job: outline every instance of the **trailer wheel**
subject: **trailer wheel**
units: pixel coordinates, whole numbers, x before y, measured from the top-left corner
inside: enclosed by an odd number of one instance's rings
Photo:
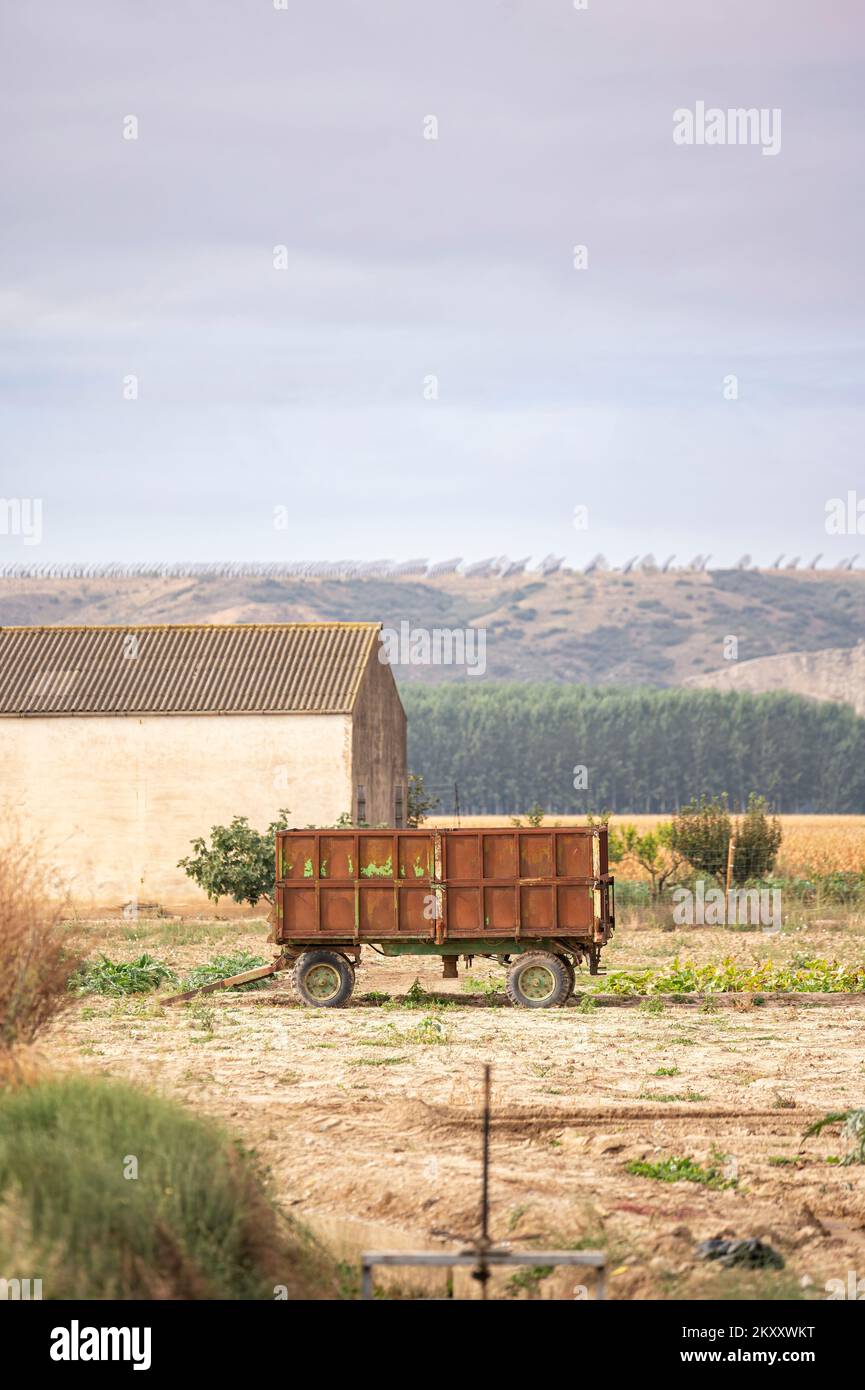
[[[557,956],[563,963],[570,977],[570,986],[568,996],[569,997],[575,992],[576,974],[573,964],[569,958],[563,954]]]
[[[514,1004],[530,1008],[542,1008],[559,1006],[565,1003],[573,988],[573,979],[568,962],[556,954],[545,952],[531,952],[521,956],[511,965],[507,975],[506,989],[509,997]]]
[[[304,1004],[319,1007],[339,1007],[348,1001],[354,987],[355,975],[353,967],[346,957],[335,951],[324,949],[315,949],[303,953],[296,962],[293,971],[293,983],[295,992]]]

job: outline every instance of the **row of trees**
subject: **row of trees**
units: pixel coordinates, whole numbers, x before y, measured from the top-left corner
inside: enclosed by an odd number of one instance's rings
[[[434,787],[458,784],[461,809],[468,814],[514,814],[535,803],[550,812],[581,814],[607,809],[618,813],[675,812],[696,794],[727,795],[732,807],[744,808],[751,792],[761,795],[778,812],[865,812],[865,722],[846,705],[816,702],[784,693],[758,695],[697,690],[568,686],[548,684],[454,683],[431,686],[408,685],[400,690],[409,720],[409,763]]]

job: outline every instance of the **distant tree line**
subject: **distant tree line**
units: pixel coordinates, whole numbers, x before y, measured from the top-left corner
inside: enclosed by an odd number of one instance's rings
[[[454,683],[433,686],[407,685],[400,688],[409,723],[409,764],[433,788],[458,786],[460,809],[467,814],[520,814],[533,804],[561,814],[674,812],[695,797],[726,795],[732,809],[745,809],[751,793],[763,796],[774,810],[783,813],[862,813],[865,809],[865,722],[846,705],[813,701],[784,693],[758,695],[698,690],[573,686],[542,683]]]

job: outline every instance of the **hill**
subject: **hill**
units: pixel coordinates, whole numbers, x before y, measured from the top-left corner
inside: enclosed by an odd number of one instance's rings
[[[849,703],[858,715],[865,715],[865,642],[860,642],[858,646],[771,656],[744,662],[730,662],[724,669],[688,678],[685,685],[722,691],[740,691],[754,693],[785,691],[814,699]]]
[[[546,577],[529,572],[509,577],[466,578],[456,573],[440,577],[327,579],[227,576],[156,578],[7,578],[0,580],[0,624],[242,622],[377,619],[397,629],[403,620],[423,629],[485,627],[487,676],[497,680],[672,686],[724,666],[724,637],[737,636],[739,662],[830,648],[853,648],[865,635],[865,573],[715,570],[708,571],[557,573]],[[436,682],[466,676],[449,666],[400,666],[396,673],[401,681]]]

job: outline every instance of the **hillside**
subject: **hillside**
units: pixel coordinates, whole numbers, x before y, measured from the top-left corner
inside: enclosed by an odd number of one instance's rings
[[[243,622],[374,619],[397,628],[402,620],[423,628],[481,626],[487,630],[487,676],[498,680],[673,685],[723,666],[723,641],[730,634],[739,638],[739,664],[784,654],[853,647],[865,636],[865,573],[718,570],[707,572],[555,574],[545,577],[528,572],[511,577],[467,578],[455,574],[434,578],[372,578],[348,580],[244,577],[164,578],[20,578],[0,580],[0,624]],[[449,667],[401,666],[396,672],[401,681],[435,682],[465,676]]]
[[[725,691],[741,691],[753,693],[784,691],[820,700],[845,702],[851,705],[857,714],[865,716],[865,641],[855,647],[776,655],[743,662],[730,662],[724,669],[688,678],[687,686]]]

